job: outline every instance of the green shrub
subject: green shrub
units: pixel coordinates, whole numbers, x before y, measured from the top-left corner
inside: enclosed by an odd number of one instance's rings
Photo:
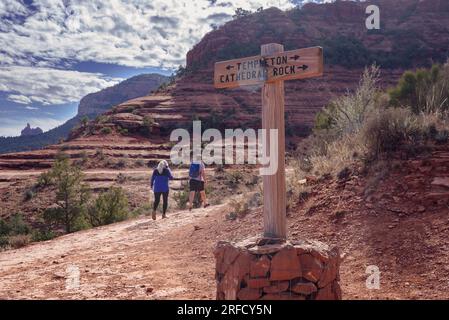
[[[53,177],[51,171],[48,171],[41,173],[38,178],[38,180],[36,186],[40,188],[44,188],[54,184]]]
[[[127,162],[126,160],[122,158],[123,159],[119,159],[115,164],[115,168],[120,169],[122,169],[126,167],[127,166]]]
[[[368,153],[374,158],[378,158],[379,155],[383,153],[389,153],[398,150],[399,146],[407,142],[414,143],[422,136],[422,130],[417,118],[407,109],[398,108],[396,109],[386,109],[372,115],[367,121],[363,129],[361,138],[366,144]]]
[[[9,244],[9,242],[8,237],[4,236],[0,236],[0,248],[3,248],[8,246]]]
[[[143,119],[143,123],[141,129],[140,128],[141,134],[142,134],[146,136],[150,136],[153,131],[153,128],[155,124],[155,120],[152,117],[148,115],[145,115]]]
[[[9,225],[5,220],[0,218],[0,237],[6,236],[9,235],[10,230],[10,226]]]
[[[32,233],[32,237],[31,238],[33,242],[37,242],[50,240],[56,237],[56,235],[53,231],[49,230],[36,230]]]
[[[30,235],[26,234],[20,234],[18,235],[14,235],[9,237],[8,240],[9,245],[13,248],[16,249],[23,247],[27,245],[31,242],[31,238]]]
[[[116,181],[118,184],[122,184],[126,182],[127,180],[127,176],[122,173],[119,173],[117,176]]]
[[[100,131],[100,133],[104,135],[108,135],[112,133],[112,129],[109,127],[103,127]]]
[[[326,39],[323,44],[324,50],[325,59],[327,63],[341,65],[350,68],[363,67],[371,63],[370,58],[370,52],[364,45],[361,41],[356,38],[341,36],[329,39]]]
[[[239,170],[232,170],[234,171],[229,171],[226,175],[226,184],[231,187],[234,188],[238,187],[242,182],[244,178],[243,173]]]
[[[99,124],[103,124],[109,121],[109,117],[102,115],[101,115],[97,117],[96,122]]]
[[[402,106],[409,107],[414,113],[427,112],[445,112],[449,110],[449,62],[443,66],[437,65],[433,65],[431,69],[418,69],[416,72],[408,71],[403,74],[397,86],[389,91],[391,106]]]
[[[29,201],[34,198],[35,194],[34,190],[31,188],[32,189],[27,189],[24,194],[24,201]]]
[[[95,157],[99,159],[99,160],[103,160],[105,159],[105,155],[103,149],[97,149],[95,153]]]
[[[94,204],[89,207],[88,214],[88,219],[90,223],[93,227],[110,224],[116,222],[125,220],[129,216],[128,200],[122,188],[111,187],[108,191],[102,194],[95,200]]]
[[[10,236],[17,235],[26,235],[30,233],[31,229],[29,225],[25,222],[22,215],[20,214],[15,214],[8,219],[9,233]]]
[[[186,184],[185,183],[183,190],[178,191],[174,193],[173,198],[176,204],[179,209],[185,209],[187,206],[188,201],[189,203],[189,186]]]

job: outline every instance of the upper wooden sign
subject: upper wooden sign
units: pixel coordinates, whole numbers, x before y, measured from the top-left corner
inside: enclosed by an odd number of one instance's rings
[[[214,82],[215,88],[229,88],[250,85],[262,84],[265,82],[270,82],[297,79],[302,79],[320,76],[323,74],[323,51],[321,47],[313,47],[283,52],[270,56],[255,56],[244,58],[218,62],[215,65]]]

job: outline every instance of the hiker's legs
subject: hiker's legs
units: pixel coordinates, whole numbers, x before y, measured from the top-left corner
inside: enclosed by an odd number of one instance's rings
[[[169,192],[167,191],[168,192],[164,192],[162,193],[163,199],[163,217],[165,217],[168,206],[168,198]]]
[[[195,191],[190,191],[189,196],[189,208],[190,210],[193,206],[193,203],[195,195]]]
[[[162,194],[161,192],[154,192],[154,202],[153,206],[152,219],[155,220],[156,218],[156,211],[158,207],[160,202],[160,198]]]
[[[204,207],[208,206],[206,195],[205,191],[203,189],[200,193],[201,201],[202,202]]]
[[[161,196],[162,194],[162,192],[154,192],[154,199],[153,210],[156,211],[159,205]]]

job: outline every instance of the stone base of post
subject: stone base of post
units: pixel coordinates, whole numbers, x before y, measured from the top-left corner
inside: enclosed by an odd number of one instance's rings
[[[329,248],[326,244],[315,241],[292,241],[273,243],[268,239],[249,239],[239,243],[219,242],[216,247],[214,252],[216,260],[217,300],[340,300],[342,296],[339,281],[339,274],[340,256],[337,248]]]

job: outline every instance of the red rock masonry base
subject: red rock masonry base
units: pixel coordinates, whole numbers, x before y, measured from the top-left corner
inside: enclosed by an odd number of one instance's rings
[[[339,283],[339,272],[340,256],[337,248],[330,249],[327,245],[316,241],[292,241],[280,244],[258,246],[253,238],[236,244],[227,242],[219,242],[215,248],[217,291],[217,300],[340,300],[342,295]]]

